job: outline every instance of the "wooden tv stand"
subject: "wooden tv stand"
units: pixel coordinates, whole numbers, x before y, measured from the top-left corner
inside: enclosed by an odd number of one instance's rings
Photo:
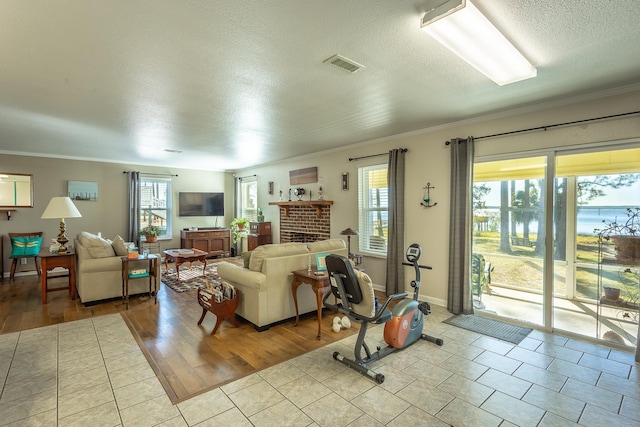
[[[231,245],[230,246],[231,237],[229,229],[212,229],[208,230],[181,230],[181,248],[188,249],[197,249],[206,252],[208,257],[218,256],[222,256],[226,257],[230,256],[231,250],[230,251]]]

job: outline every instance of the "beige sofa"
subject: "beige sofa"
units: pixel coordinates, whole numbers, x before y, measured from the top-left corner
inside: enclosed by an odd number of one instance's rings
[[[122,297],[122,256],[126,255],[127,249],[124,240],[118,236],[112,241],[108,240],[87,232],[82,232],[74,239],[74,248],[76,255],[76,288],[81,301],[85,304],[118,297]],[[149,292],[149,278],[129,279],[129,296]]]
[[[295,307],[291,291],[292,271],[306,269],[309,257],[313,267],[316,263],[316,255],[333,253],[347,256],[347,251],[343,239],[331,239],[310,243],[293,243],[264,245],[256,248],[251,254],[248,267],[239,266],[226,262],[218,263],[217,271],[221,279],[233,284],[241,293],[240,302],[236,314],[251,322],[258,330],[266,330],[270,325],[295,316]],[[298,305],[300,314],[318,310],[316,298],[310,286],[299,286],[298,291]]]

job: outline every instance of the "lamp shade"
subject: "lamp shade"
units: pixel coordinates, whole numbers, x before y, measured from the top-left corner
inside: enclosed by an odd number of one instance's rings
[[[340,232],[341,235],[345,235],[349,236],[354,235],[358,235],[359,233],[351,228],[348,228]]]
[[[52,197],[48,205],[42,215],[40,219],[58,219],[65,218],[82,217],[82,216],[69,197],[60,196],[58,197]]]

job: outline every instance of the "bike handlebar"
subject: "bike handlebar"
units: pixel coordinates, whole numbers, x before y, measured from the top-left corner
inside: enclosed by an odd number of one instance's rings
[[[421,265],[418,264],[417,266],[420,268],[431,270],[432,270],[432,268],[431,266]],[[415,266],[416,264],[405,262],[403,262],[402,265],[411,266]]]

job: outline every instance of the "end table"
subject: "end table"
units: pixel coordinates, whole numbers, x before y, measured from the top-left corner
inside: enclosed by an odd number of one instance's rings
[[[322,275],[318,275],[314,274],[319,270],[313,269],[310,271],[306,269],[305,270],[292,271],[293,277],[291,287],[296,313],[296,320],[294,326],[297,326],[299,319],[299,314],[297,296],[297,290],[300,285],[304,284],[308,284],[312,286],[312,290],[316,294],[317,304],[318,334],[317,332],[317,337],[318,341],[321,337],[322,305],[322,299],[324,295],[330,288],[330,278],[325,270]]]
[[[48,248],[42,248],[39,254],[39,257],[41,261],[41,268],[42,304],[47,304],[47,293],[49,292],[68,289],[72,300],[75,300],[76,294],[75,258],[75,253],[73,247],[68,246],[66,252],[62,253],[51,253]],[[47,284],[48,278],[48,271],[58,267],[68,269],[69,286],[67,287],[48,288]]]
[[[122,297],[125,305],[125,309],[128,310],[129,296],[129,280],[131,279],[144,278],[149,277],[149,295],[154,297],[154,304],[157,304],[157,287],[158,271],[157,256],[150,254],[146,257],[141,255],[131,259],[126,256],[121,257],[122,263]],[[142,274],[132,274],[130,270],[130,262],[137,264],[139,264],[143,261],[148,261],[146,273]],[[153,283],[153,291],[152,288],[152,281]]]

